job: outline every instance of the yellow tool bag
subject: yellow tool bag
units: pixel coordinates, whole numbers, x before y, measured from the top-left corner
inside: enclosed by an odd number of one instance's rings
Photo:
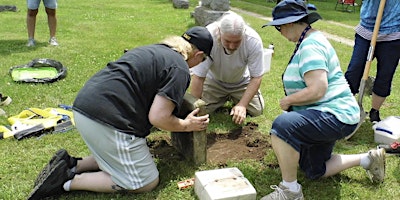
[[[74,127],[73,115],[72,111],[60,108],[47,108],[43,109],[35,108],[29,108],[24,110],[17,115],[12,116],[7,119],[11,125],[11,130],[3,126],[0,126],[0,139],[9,137],[13,136],[19,140],[26,138],[35,136],[39,136],[48,133],[53,133],[66,132]]]

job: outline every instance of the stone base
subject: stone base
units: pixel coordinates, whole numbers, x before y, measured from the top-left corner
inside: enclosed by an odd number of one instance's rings
[[[209,8],[202,6],[197,6],[195,9],[194,13],[192,13],[192,15],[195,19],[195,23],[200,26],[205,26],[215,21],[220,17],[227,11],[220,11],[212,10]]]
[[[207,159],[207,135],[206,131],[201,131],[197,132],[171,132],[171,138],[172,144],[177,150],[179,152],[187,159],[193,162],[197,165],[201,164],[206,163]],[[201,108],[198,114],[200,116],[205,115],[205,103],[203,100],[195,98],[195,97],[188,93],[185,93],[184,100],[182,104],[180,114],[179,112],[178,117],[184,118],[192,111],[197,108]]]
[[[200,200],[256,200],[256,191],[249,181],[244,176],[238,168],[234,167],[235,168],[228,168],[195,172],[195,192]]]

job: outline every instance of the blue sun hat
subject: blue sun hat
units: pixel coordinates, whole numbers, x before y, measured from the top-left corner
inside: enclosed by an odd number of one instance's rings
[[[272,15],[274,20],[262,26],[263,29],[266,26],[277,26],[290,23],[296,22],[306,17],[307,17],[306,23],[311,24],[322,18],[318,13],[314,12],[310,12],[304,0],[284,0],[280,2],[273,8]]]

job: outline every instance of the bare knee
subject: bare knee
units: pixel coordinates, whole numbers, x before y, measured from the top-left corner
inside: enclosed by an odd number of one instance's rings
[[[38,13],[38,9],[34,10],[28,9],[27,15],[30,17],[36,17],[36,16]]]
[[[50,16],[54,17],[56,14],[56,10],[55,9],[45,8],[45,10],[48,16]]]
[[[140,193],[149,192],[153,190],[158,186],[159,182],[159,177],[157,177],[154,181],[143,187],[135,190],[133,190],[130,192],[136,193]]]

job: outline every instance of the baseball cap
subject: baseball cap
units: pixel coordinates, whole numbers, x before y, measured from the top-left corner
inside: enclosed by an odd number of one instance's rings
[[[272,15],[274,20],[262,26],[262,27],[269,26],[274,26],[286,24],[296,22],[305,17],[307,17],[306,23],[311,24],[322,18],[318,13],[314,12],[309,12],[308,8],[304,0],[284,0],[280,2],[273,8]]]
[[[213,39],[209,31],[204,27],[198,26],[194,26],[186,31],[182,36],[185,40],[197,47],[200,51],[202,51],[211,58],[210,54],[213,44]]]

